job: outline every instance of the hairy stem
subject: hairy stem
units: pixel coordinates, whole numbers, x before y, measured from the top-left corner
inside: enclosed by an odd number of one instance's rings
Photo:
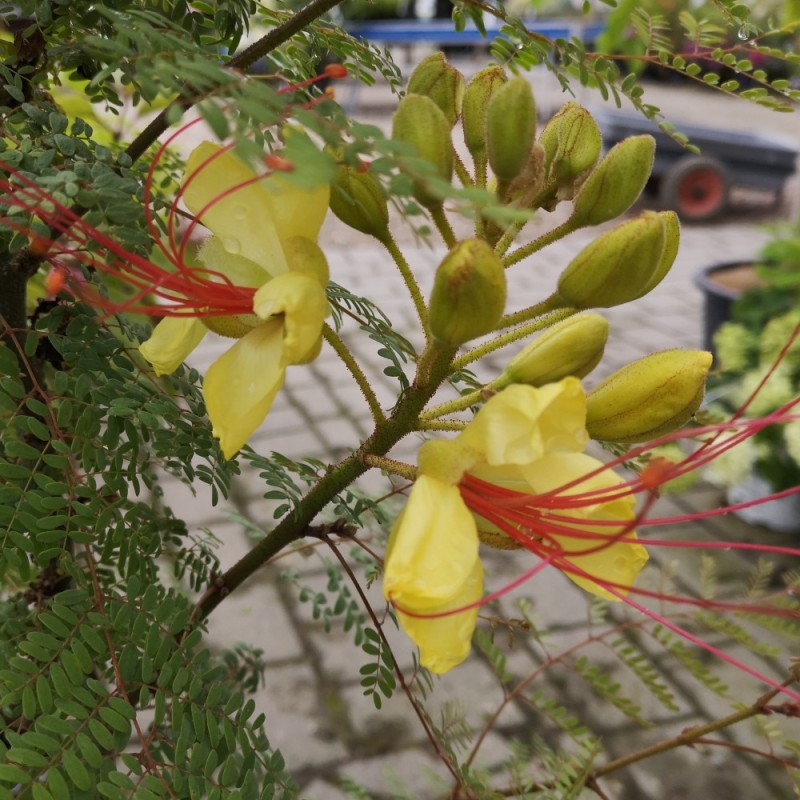
[[[556,310],[539,317],[531,322],[516,328],[482,345],[476,347],[453,361],[453,371],[459,370],[490,353],[521,339],[530,334],[545,329],[575,313],[575,309],[569,308]]]
[[[562,224],[543,234],[531,242],[518,248],[503,259],[504,266],[509,267],[550,244],[562,238],[576,229],[575,225],[570,218]],[[507,241],[505,235],[497,245],[496,250],[499,254],[504,253],[509,244],[513,241],[513,237]]]
[[[342,340],[330,326],[326,324],[323,330],[324,339],[329,343],[353,377],[365,398],[373,417],[374,423],[379,424],[385,420],[385,416],[365,374]]]
[[[456,237],[448,219],[445,214],[442,205],[431,210],[431,214],[434,222],[448,249],[452,248],[456,242]]]
[[[382,243],[392,257],[410,293],[416,312],[427,340],[430,338],[427,307],[418,284],[408,263],[391,234],[387,232],[386,238],[382,240]]]

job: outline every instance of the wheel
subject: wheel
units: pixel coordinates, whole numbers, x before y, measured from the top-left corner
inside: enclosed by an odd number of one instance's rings
[[[665,207],[674,209],[686,221],[704,221],[717,216],[727,205],[730,186],[728,173],[724,165],[715,159],[701,156],[688,156],[681,159],[666,172],[661,181],[658,198]]]

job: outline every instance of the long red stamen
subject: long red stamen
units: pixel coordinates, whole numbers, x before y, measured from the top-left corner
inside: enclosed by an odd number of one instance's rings
[[[74,263],[119,278],[136,291],[122,303],[114,303],[83,282],[72,280],[68,268],[56,268],[49,282],[60,290],[68,286],[75,294],[107,311],[135,311],[162,316],[209,316],[251,314],[255,289],[235,285],[221,271],[187,265],[187,250],[196,227],[210,208],[241,189],[266,177],[269,173],[260,174],[221,193],[204,207],[179,234],[180,201],[187,187],[214,159],[234,146],[230,144],[224,146],[186,178],[167,210],[165,221],[166,236],[162,237],[154,212],[153,191],[158,164],[175,141],[189,129],[204,120],[198,117],[177,129],[160,144],[150,165],[144,183],[144,206],[146,225],[155,245],[171,267],[167,268],[130,251],[111,237],[89,224],[83,218],[12,166],[0,161],[0,173],[4,170],[7,177],[0,180],[0,208],[5,207],[5,214],[0,214],[0,222],[7,228],[35,238],[30,222],[17,221],[13,212],[20,211],[40,221],[54,233],[53,241],[44,241],[39,235],[40,253],[54,266],[61,261]],[[324,79],[346,77],[346,68],[336,65],[303,82],[283,87],[278,94],[289,94]],[[310,107],[323,100],[323,96],[304,103],[302,107]],[[283,111],[283,118],[290,116],[292,105]],[[149,298],[156,298],[160,304],[153,305]],[[65,283],[54,283],[63,275]]]

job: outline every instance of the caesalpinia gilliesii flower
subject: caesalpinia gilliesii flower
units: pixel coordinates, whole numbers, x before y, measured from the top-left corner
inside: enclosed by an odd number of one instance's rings
[[[645,564],[648,556],[632,529],[635,501],[628,492],[614,490],[625,483],[599,461],[582,452],[589,438],[585,430],[586,404],[584,391],[575,377],[542,387],[512,385],[490,399],[457,438],[426,442],[419,452],[419,473],[408,502],[391,533],[385,560],[384,595],[395,605],[402,626],[420,649],[422,665],[434,672],[445,672],[460,663],[468,654],[482,591],[482,570],[478,553],[480,539],[495,546],[525,546],[548,560],[584,589],[610,600],[621,600]],[[510,494],[514,492],[541,499],[539,520],[517,520],[512,505],[505,509],[498,498],[486,499],[493,489]]]
[[[250,313],[224,314],[217,312],[168,316],[157,325],[150,339],[139,348],[158,374],[172,373],[210,330],[238,340],[205,373],[203,389],[208,414],[225,456],[230,459],[263,421],[283,383],[286,366],[308,362],[319,353],[323,323],[328,310],[325,287],[329,278],[326,259],[315,242],[328,208],[329,188],[300,189],[279,174],[261,178],[228,150],[206,142],[194,150],[188,160],[182,196],[187,207],[213,234],[203,245],[198,258],[212,271],[215,281],[253,290]]]
[[[254,169],[231,152],[231,147],[202,142],[189,156],[182,186],[174,199],[167,221],[168,237],[162,241],[151,214],[150,195],[156,162],[179,131],[162,146],[150,169],[145,189],[149,226],[162,256],[157,262],[130,251],[10,167],[4,166],[14,179],[0,181],[4,194],[1,205],[9,209],[22,209],[62,235],[51,242],[34,239],[34,250],[44,253],[53,266],[49,283],[58,292],[65,284],[89,303],[110,311],[132,310],[163,317],[140,351],[160,376],[174,372],[210,330],[237,340],[206,372],[203,391],[209,417],[226,459],[234,456],[265,418],[283,382],[286,366],[311,361],[319,352],[327,304],[328,265],[316,239],[328,209],[329,185],[301,189],[279,171],[269,172],[268,165],[280,160],[266,156],[267,171]],[[117,304],[102,295],[71,266],[78,263],[114,277],[136,290],[133,299]],[[201,246],[197,263],[189,263],[185,253],[190,235],[200,223],[212,233]],[[181,200],[196,217],[180,237],[175,232],[176,211]],[[29,231],[7,215],[2,220],[13,229]],[[157,299],[157,305],[143,303],[145,297]]]

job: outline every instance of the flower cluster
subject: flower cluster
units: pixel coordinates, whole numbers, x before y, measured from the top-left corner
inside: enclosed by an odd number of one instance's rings
[[[540,388],[514,384],[491,398],[455,439],[427,441],[419,452],[419,473],[407,505],[393,528],[386,554],[384,593],[397,609],[402,626],[420,648],[422,664],[435,672],[444,672],[466,659],[482,593],[482,570],[478,554],[479,540],[498,547],[525,547],[557,567],[581,587],[606,599],[617,600],[624,596],[647,561],[646,549],[636,542],[634,500],[623,488],[624,481],[583,451],[589,439],[585,428],[586,398],[578,379],[570,377]],[[519,497],[527,500],[526,507],[519,506]]]

